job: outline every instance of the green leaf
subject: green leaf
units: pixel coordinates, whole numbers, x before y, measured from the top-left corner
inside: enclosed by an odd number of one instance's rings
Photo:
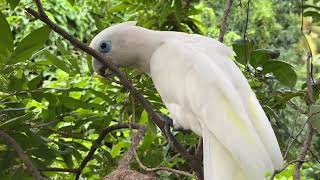
[[[20,0],[6,0],[7,2],[8,4],[9,2],[10,7],[12,10],[18,5]]]
[[[69,74],[72,74],[71,67],[68,62],[65,61],[58,58],[58,57],[46,50],[44,51],[43,52],[43,53],[53,65],[59,69],[60,69]]]
[[[61,152],[61,156],[66,164],[68,168],[73,168],[74,165],[71,152],[72,150],[71,148],[67,148],[62,154]]]
[[[13,50],[13,38],[10,27],[7,21],[6,22],[6,17],[0,12],[0,47],[0,63],[5,62],[5,60],[1,58],[2,57],[7,58],[9,55]]]
[[[167,20],[168,15],[172,12],[171,10],[170,3],[166,2],[168,3],[164,3],[166,4],[160,6],[161,9],[162,7],[159,19],[159,26],[162,26]]]
[[[40,74],[34,78],[32,80],[28,82],[28,86],[29,90],[34,90],[38,88],[40,86],[41,86],[43,78],[42,72],[41,74]]]
[[[12,151],[11,152],[9,148],[8,150],[4,151],[2,150],[0,154],[0,168],[2,172],[8,169],[14,165],[15,163],[15,158],[17,158],[16,152]],[[4,178],[3,176],[2,178]]]
[[[181,0],[174,0],[175,13],[178,21],[181,22],[183,19],[183,11],[182,4]]]
[[[108,12],[111,13],[116,12],[123,11],[129,7],[129,4],[125,3],[121,3],[119,4],[114,6],[110,8],[109,8]]]
[[[90,107],[87,103],[77,99],[72,98],[68,96],[64,96],[60,95],[62,96],[58,96],[60,102],[66,107],[70,109],[75,109],[80,108],[89,109]]]
[[[264,74],[271,73],[276,77],[276,79],[280,81],[280,83],[281,83],[291,88],[293,88],[295,85],[297,81],[297,75],[295,71],[294,72],[294,67],[288,63],[287,63],[283,61],[269,61],[265,63],[264,63],[263,67],[263,71],[262,71]]]
[[[240,63],[244,65],[247,65],[251,60],[250,61],[251,54],[253,50],[254,45],[253,41],[249,40],[244,41],[244,40],[240,39],[242,40],[236,40],[234,44],[233,45],[233,50],[235,51],[236,55],[235,59]]]
[[[256,68],[263,65],[263,64],[269,60],[269,56],[264,52],[260,50],[254,50],[251,55],[250,62],[249,61],[250,65],[251,65],[255,68]]]
[[[115,157],[120,155],[122,147],[123,148],[128,148],[130,144],[130,143],[123,141],[120,142],[112,147],[112,149],[110,153],[113,158],[115,158]]]
[[[26,81],[26,78],[23,73],[21,77],[20,77],[17,75],[11,74],[9,78],[9,85],[7,86],[7,90],[12,92],[16,92],[24,89],[24,85]]]
[[[73,6],[75,2],[75,0],[68,0],[69,3]]]
[[[21,126],[22,122],[23,122],[32,118],[32,114],[30,113],[26,114],[25,114],[21,116],[10,119],[0,124],[0,128],[2,129],[7,128],[5,129],[10,129],[14,128],[18,126]]]
[[[42,27],[34,31],[29,34],[23,39],[21,41],[17,46],[14,51],[14,52],[9,61],[7,64],[13,64],[24,61],[31,57],[34,51],[39,50],[45,43],[48,39],[51,31],[49,27],[45,26]]]
[[[74,74],[78,73],[78,74],[82,73],[80,71],[79,63],[76,58],[68,58],[68,62],[70,62],[71,66],[72,67],[74,68],[70,69],[74,71]]]
[[[314,129],[319,133],[320,133],[320,105],[312,105],[310,108],[310,117],[309,121]]]
[[[252,51],[249,64],[256,68],[261,66],[270,59],[275,59],[279,57],[280,56],[280,52],[276,50],[266,49],[257,49]]]

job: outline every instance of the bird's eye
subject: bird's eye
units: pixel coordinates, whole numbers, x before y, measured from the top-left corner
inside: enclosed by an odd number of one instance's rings
[[[102,41],[100,44],[100,52],[103,53],[107,53],[111,51],[112,46],[111,41]]]

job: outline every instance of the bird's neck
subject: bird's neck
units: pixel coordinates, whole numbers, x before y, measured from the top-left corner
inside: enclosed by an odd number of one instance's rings
[[[150,61],[153,54],[156,49],[162,44],[163,40],[160,36],[159,37],[158,31],[155,31],[136,26],[126,32],[126,39],[131,41],[126,44],[129,44],[129,49],[132,49],[133,56],[135,62],[133,63],[134,67],[148,74],[150,74]]]

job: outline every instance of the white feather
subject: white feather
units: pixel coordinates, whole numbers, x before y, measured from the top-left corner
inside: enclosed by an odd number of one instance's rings
[[[204,142],[204,174],[205,180],[260,180],[265,179],[265,173],[271,173],[281,166],[283,159],[274,133],[268,119],[246,79],[236,65],[230,58],[235,54],[231,49],[216,40],[198,35],[175,32],[159,31],[154,31],[139,27],[130,22],[110,27],[98,34],[91,43],[91,47],[98,49],[100,40],[111,40],[114,48],[105,56],[111,56],[113,62],[121,66],[133,66],[151,75],[153,81],[172,117],[176,126],[190,129],[203,138]],[[95,69],[98,73],[102,66],[96,59],[94,63]]]
[[[207,180],[218,180],[251,179],[253,180],[264,179],[266,172],[270,173],[281,165],[282,159],[278,144],[270,124],[257,100],[244,77],[232,60],[228,58],[228,54],[212,53],[204,48],[206,44],[195,45],[179,40],[169,40],[160,47],[154,53],[151,60],[151,76],[155,85],[175,122],[184,128],[192,130],[204,138],[204,173]],[[228,49],[223,50],[225,47],[216,42],[215,46],[222,49],[212,49],[212,52],[227,52]]]

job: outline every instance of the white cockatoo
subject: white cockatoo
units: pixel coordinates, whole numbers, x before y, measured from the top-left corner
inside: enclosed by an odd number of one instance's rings
[[[175,126],[191,130],[203,138],[204,180],[264,180],[267,173],[272,173],[281,166],[283,160],[277,140],[269,121],[246,79],[231,58],[235,53],[227,46],[213,39],[199,35],[178,32],[156,31],[137,26],[135,22],[127,22],[106,28],[92,39],[90,46],[107,57],[114,63],[121,67],[134,67],[150,75],[156,88],[169,112]],[[95,71],[99,74],[104,73],[105,67],[98,61],[94,59],[93,64]]]

